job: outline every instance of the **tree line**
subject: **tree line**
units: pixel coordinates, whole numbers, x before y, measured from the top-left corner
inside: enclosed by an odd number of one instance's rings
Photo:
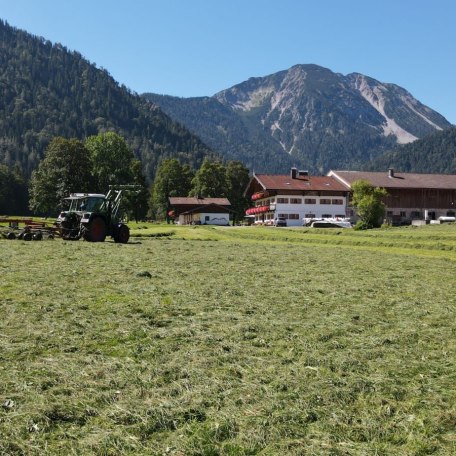
[[[136,218],[144,218],[147,211],[147,200],[148,196],[146,183],[142,170],[142,166],[128,146],[124,138],[112,132],[91,136],[84,141],[74,138],[69,139],[57,137],[52,140],[46,149],[43,159],[32,174],[29,187],[29,209],[35,214],[53,216],[65,207],[64,198],[71,193],[79,192],[88,193],[107,193],[110,185],[136,184],[142,189],[130,210]]]
[[[71,193],[79,192],[90,193],[106,193],[110,185],[135,184],[142,190],[134,197],[127,198],[126,209],[130,216],[138,220],[148,218],[159,220],[167,220],[168,198],[174,196],[225,197],[229,199],[238,219],[242,217],[248,204],[243,194],[249,179],[249,171],[240,161],[223,162],[206,158],[197,170],[175,158],[166,158],[161,161],[154,180],[150,186],[146,182],[141,161],[137,160],[124,138],[112,132],[90,136],[84,141],[74,138],[55,137],[49,144],[45,151],[43,159],[33,173],[28,184],[19,169],[10,169],[4,165],[0,166],[0,214],[24,215],[28,210],[37,215],[54,216],[65,207],[65,198]]]
[[[195,172],[187,164],[182,164],[175,158],[163,160],[158,168],[155,179],[151,187],[150,195],[149,213],[153,218],[161,220],[169,219],[167,212],[168,208],[168,198],[179,196],[200,196],[208,198],[225,197],[231,202],[231,208],[234,212],[234,222],[241,219],[244,215],[246,209],[249,205],[249,201],[244,196],[244,192],[249,180],[249,171],[242,162],[233,160],[224,163],[206,158],[199,169]]]
[[[5,214],[26,215],[28,212],[28,187],[27,182],[22,173],[19,167],[10,168],[5,165],[0,164],[0,215]]]
[[[65,198],[71,193],[79,192],[90,193],[106,193],[110,185],[134,184],[141,189],[134,197],[127,197],[125,208],[128,214],[137,220],[147,218],[170,221],[168,198],[173,197],[196,196],[210,198],[225,197],[230,201],[234,216],[234,221],[242,219],[249,202],[243,195],[249,180],[249,171],[242,162],[232,160],[225,163],[207,158],[203,162],[199,169],[195,170],[175,158],[166,158],[161,161],[154,180],[149,188],[143,174],[141,162],[136,158],[123,137],[112,132],[89,137],[84,141],[73,138],[69,139],[57,137],[52,140],[45,151],[44,158],[33,173],[28,188],[26,181],[18,168],[10,169],[4,165],[0,165],[0,214],[21,215],[26,212],[27,196],[29,210],[38,215],[54,216],[64,208]],[[352,204],[357,210],[360,220],[357,228],[364,229],[379,226],[383,217],[385,207],[382,200],[386,193],[384,189],[375,188],[366,181],[360,180],[353,184]]]

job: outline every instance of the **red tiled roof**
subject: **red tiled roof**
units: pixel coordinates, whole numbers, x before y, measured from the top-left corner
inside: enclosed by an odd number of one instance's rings
[[[280,175],[266,174],[255,174],[254,178],[262,185],[265,190],[287,190],[310,191],[321,191],[325,190],[342,191],[348,191],[349,188],[334,178],[327,176],[313,176],[297,177],[293,180],[289,174]]]
[[[230,206],[231,204],[227,198],[208,198],[186,197],[170,197],[169,199],[170,205],[174,206],[175,205],[187,205],[204,206],[212,204],[223,206]]]
[[[180,215],[191,214],[191,213],[200,212],[198,211],[204,212],[205,210],[209,210],[213,208],[217,209],[222,212],[235,212],[225,206],[223,206],[215,204],[209,204],[211,205],[206,205],[192,208],[187,210],[187,211],[181,213]]]
[[[330,171],[328,174],[337,178],[348,185],[351,185],[355,180],[364,179],[371,183],[374,187],[393,188],[411,188],[415,189],[419,188],[436,189],[456,189],[456,175],[432,174],[427,174],[405,173],[394,172],[394,177],[389,177],[388,171],[382,172],[343,171]]]

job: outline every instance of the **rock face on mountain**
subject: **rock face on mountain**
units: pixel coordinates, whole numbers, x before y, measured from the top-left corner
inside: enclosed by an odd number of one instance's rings
[[[331,168],[359,168],[367,162],[399,144],[406,144],[431,133],[452,126],[444,117],[422,104],[404,89],[394,84],[381,83],[362,74],[354,73],[345,76],[316,65],[297,65],[269,76],[253,78],[209,97],[188,99],[145,94],[145,98],[157,104],[169,115],[186,126],[211,147],[231,159],[240,159],[254,171],[271,172],[287,171],[291,163],[322,174]]]

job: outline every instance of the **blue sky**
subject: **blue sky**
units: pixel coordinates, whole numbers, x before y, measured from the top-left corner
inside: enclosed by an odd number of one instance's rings
[[[79,52],[92,62],[106,69],[118,81],[140,94],[147,91],[184,97],[210,95],[255,76],[262,76],[286,69],[296,64],[314,63],[344,74],[359,72],[384,82],[396,83],[409,91],[422,102],[441,113],[451,122],[456,124],[456,2],[452,0],[240,0],[75,0],[0,0],[0,17],[12,25],[66,46]]]

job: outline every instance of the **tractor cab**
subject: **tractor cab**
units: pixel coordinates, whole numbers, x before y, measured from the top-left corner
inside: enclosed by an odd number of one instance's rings
[[[102,205],[105,201],[105,195],[101,194],[95,194],[73,193],[69,197],[65,198],[69,206],[67,211],[72,212],[92,212],[99,211]]]

